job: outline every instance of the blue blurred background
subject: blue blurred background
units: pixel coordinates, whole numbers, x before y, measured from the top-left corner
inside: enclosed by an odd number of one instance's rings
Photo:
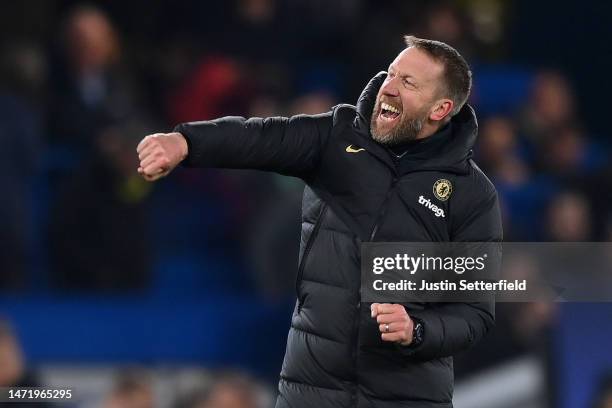
[[[465,56],[474,70],[473,104],[479,117],[480,133],[476,154],[478,163],[495,183],[502,199],[505,235],[507,241],[612,241],[612,202],[608,95],[612,95],[611,4],[592,1],[376,1],[372,0],[94,1],[25,0],[0,4],[0,186],[0,385],[40,385],[72,386],[82,398],[78,406],[131,407],[242,408],[271,406],[292,309],[299,237],[300,181],[260,172],[180,169],[160,182],[149,184],[138,178],[135,146],[145,134],[170,131],[176,123],[228,115],[263,116],[324,112],[338,102],[354,103],[369,78],[387,66],[403,46],[403,33],[449,42]],[[456,357],[456,408],[612,407],[612,308],[610,304],[529,304],[499,304],[497,328],[476,349]]]

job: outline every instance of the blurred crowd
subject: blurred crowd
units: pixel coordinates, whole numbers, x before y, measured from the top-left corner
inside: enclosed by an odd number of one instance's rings
[[[273,395],[269,386],[249,375],[235,370],[200,371],[180,381],[175,381],[171,384],[160,387],[150,370],[140,367],[117,368],[113,371],[110,384],[94,392],[87,392],[86,387],[77,386],[73,383],[67,386],[57,385],[57,380],[45,378],[27,367],[19,341],[13,330],[7,322],[0,320],[0,387],[45,387],[71,390],[71,399],[63,402],[23,402],[17,405],[21,407],[44,408],[70,406],[107,408],[152,408],[161,406],[176,408],[267,408],[273,405]],[[0,406],[14,406],[14,403],[0,402]]]
[[[27,34],[16,28],[2,44],[0,103],[2,150],[2,184],[6,193],[0,209],[3,225],[0,288],[21,291],[35,289],[134,290],[163,289],[170,278],[163,271],[181,269],[186,281],[207,282],[196,277],[204,268],[242,271],[242,289],[281,295],[292,287],[295,260],[300,183],[257,172],[183,171],[156,185],[145,184],[136,174],[135,144],[147,133],[167,131],[180,122],[230,115],[261,116],[324,112],[337,102],[354,102],[370,76],[386,67],[402,46],[402,32],[450,42],[465,55],[474,68],[475,88],[471,101],[480,116],[480,134],[476,152],[477,161],[496,185],[502,198],[506,241],[579,241],[608,240],[612,234],[610,195],[600,187],[610,170],[605,140],[590,133],[570,80],[561,69],[517,68],[507,64],[509,44],[504,36],[509,12],[504,2],[468,3],[460,7],[453,2],[417,2],[384,6],[366,1],[340,1],[326,7],[326,14],[317,13],[320,2],[292,0],[239,0],[217,4],[154,2],[146,19],[130,6],[112,2],[106,7],[62,1],[48,3],[37,16],[43,26]],[[24,12],[27,3],[8,7],[13,13]],[[217,281],[211,289],[218,290],[231,282]]]
[[[4,321],[0,321],[0,387],[24,387],[41,386],[71,389],[74,399],[65,404],[51,403],[24,403],[19,406],[44,408],[55,406],[69,406],[111,408],[151,408],[160,407],[183,408],[267,408],[273,406],[274,396],[274,387],[242,371],[225,369],[188,371],[177,370],[170,374],[174,380],[169,381],[150,367],[133,366],[127,367],[115,367],[111,372],[104,375],[108,380],[102,381],[98,376],[92,385],[86,381],[76,382],[74,378],[68,383],[52,377],[38,374],[26,365],[26,361],[18,339],[10,325]],[[612,372],[602,374],[588,408],[610,408],[612,404]],[[75,369],[76,376],[80,372]],[[558,406],[552,404],[543,406]]]
[[[169,178],[151,185],[138,177],[135,147],[145,134],[168,131],[177,123],[229,115],[262,116],[325,112],[338,102],[354,103],[369,78],[387,66],[401,48],[403,33],[445,41],[457,48],[473,67],[475,86],[471,101],[479,117],[480,131],[475,153],[477,162],[498,188],[503,208],[504,232],[506,241],[607,241],[612,239],[612,196],[603,184],[612,173],[609,145],[602,135],[593,134],[575,92],[578,85],[561,67],[515,66],[510,64],[512,44],[507,35],[511,4],[500,0],[454,2],[342,0],[239,0],[224,2],[103,2],[99,5],[65,1],[28,1],[3,4],[0,73],[0,183],[4,192],[0,205],[0,271],[0,290],[9,293],[137,293],[158,296],[199,296],[206,292],[255,293],[270,297],[293,296],[299,237],[301,182],[259,172],[179,169]],[[554,305],[519,304],[500,307],[494,339],[457,362],[458,375],[518,354],[548,349],[546,333],[555,320]],[[230,398],[255,398],[255,385],[243,396],[225,391],[250,380],[231,376],[219,378],[214,387],[188,397],[176,407],[250,407],[256,405],[217,402]],[[149,407],[150,385],[128,377],[120,379],[106,407]],[[602,407],[610,406],[609,381],[602,395]],[[29,14],[29,24],[16,24],[17,16]],[[126,398],[140,401],[125,405]]]

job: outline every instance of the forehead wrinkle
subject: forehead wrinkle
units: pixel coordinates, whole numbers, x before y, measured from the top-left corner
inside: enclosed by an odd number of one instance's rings
[[[397,68],[397,67],[392,64],[391,64],[389,68],[389,71],[393,70],[394,71],[395,71],[400,78],[404,79],[408,78],[412,79],[415,85],[416,85],[423,82],[422,80],[417,78],[413,75]]]
[[[419,69],[418,70],[419,77],[412,76],[416,80],[423,85],[436,85],[441,75],[443,75],[444,67],[441,63],[429,55],[425,51],[412,47],[406,49],[396,57],[396,60],[392,61],[391,66],[396,70],[398,70],[400,61],[403,61],[413,68]],[[409,74],[406,72],[402,72],[402,74]],[[408,53],[412,54],[410,56],[406,55]]]

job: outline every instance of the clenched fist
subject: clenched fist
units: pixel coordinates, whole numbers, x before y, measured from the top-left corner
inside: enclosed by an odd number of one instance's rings
[[[174,132],[175,133],[159,133],[146,136],[137,147],[137,152],[139,156],[140,164],[138,171],[146,181],[154,181],[169,174],[188,154],[188,146],[186,141],[182,134]]]
[[[410,345],[413,340],[413,335],[414,323],[402,304],[375,303],[371,304],[371,314],[372,318],[376,318],[381,333],[381,337],[383,341],[395,342],[405,346]]]

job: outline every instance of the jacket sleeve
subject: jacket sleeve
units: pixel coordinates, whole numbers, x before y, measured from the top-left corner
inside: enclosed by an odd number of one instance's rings
[[[469,348],[482,339],[489,330],[494,326],[495,317],[495,305],[493,297],[487,302],[459,303],[434,303],[424,310],[407,311],[411,317],[419,319],[423,322],[424,330],[423,342],[417,347],[403,347],[402,354],[421,360],[427,360],[450,356]],[[496,191],[491,187],[483,200],[476,203],[472,202],[472,211],[468,212],[452,236],[452,241],[462,242],[502,242],[502,225],[499,204]]]
[[[332,111],[318,115],[299,115],[287,118],[283,117],[260,118],[226,117],[209,121],[192,122],[181,124],[175,127],[174,131],[179,132],[185,137],[188,145],[188,154],[182,165],[189,167],[209,167],[264,170],[277,172],[281,174],[305,178],[316,167],[332,127]]]

